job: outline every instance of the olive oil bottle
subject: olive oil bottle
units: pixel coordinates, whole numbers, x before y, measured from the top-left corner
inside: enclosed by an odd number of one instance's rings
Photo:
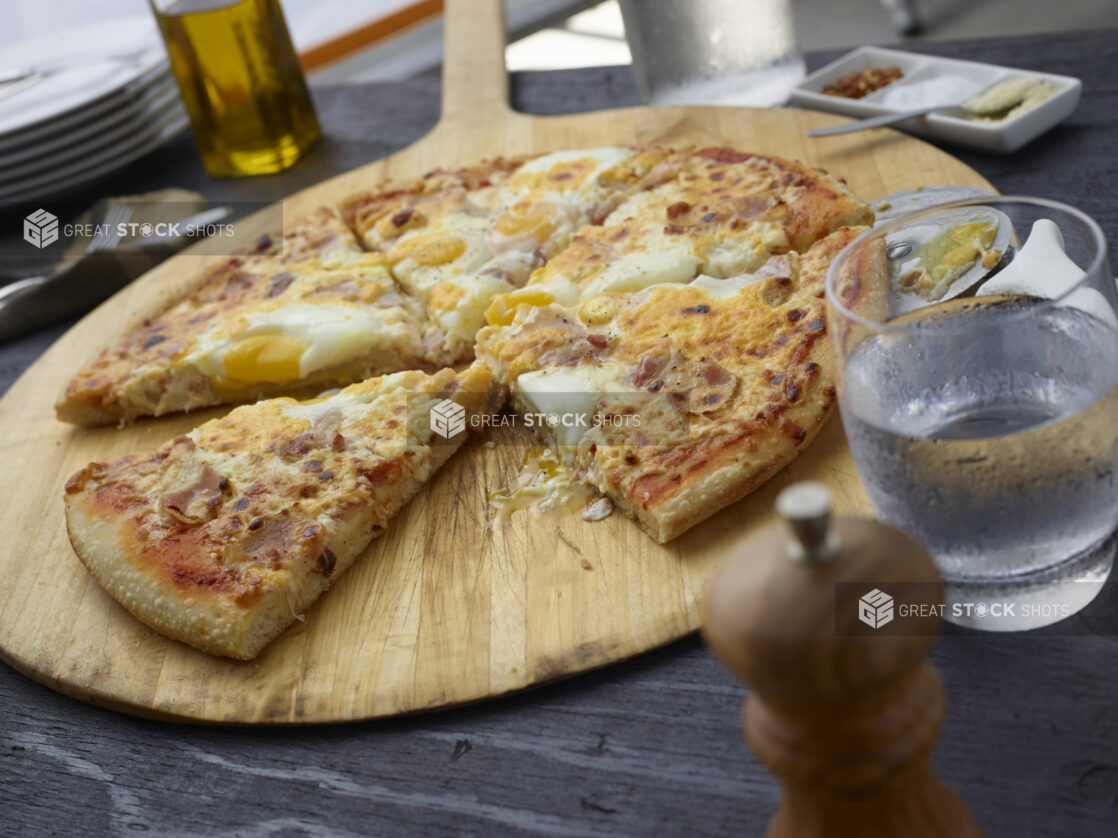
[[[151,0],[205,168],[215,177],[264,174],[281,171],[292,165],[318,139],[320,128],[278,0]]]

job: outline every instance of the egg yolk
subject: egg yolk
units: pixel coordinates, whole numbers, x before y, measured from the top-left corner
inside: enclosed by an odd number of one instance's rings
[[[496,232],[504,236],[512,237],[527,234],[531,235],[541,243],[554,234],[557,226],[554,220],[554,214],[545,203],[519,202],[499,217],[495,225]]]
[[[436,267],[447,264],[461,257],[466,249],[466,243],[460,238],[445,238],[430,242],[419,247],[412,254],[413,260],[419,265],[429,267]]]
[[[426,235],[406,239],[394,248],[388,260],[393,266],[410,257],[419,267],[437,267],[454,261],[462,256],[467,248],[467,243],[461,237],[447,236],[433,237]]]
[[[305,349],[300,341],[288,335],[279,334],[248,337],[240,341],[225,354],[223,360],[226,373],[232,378],[244,382],[263,382],[278,383],[298,379],[300,375],[300,361]]]
[[[586,301],[580,306],[579,313],[582,320],[590,325],[601,325],[610,321],[615,317],[618,309],[618,301],[610,296],[599,296]]]
[[[430,308],[434,310],[448,311],[456,307],[465,294],[464,290],[453,283],[444,281],[436,285],[430,292],[429,303]]]
[[[511,324],[520,305],[534,306],[542,306],[547,305],[555,301],[554,296],[549,292],[536,288],[527,287],[497,296],[488,307],[485,313],[488,324],[496,326],[502,326]]]

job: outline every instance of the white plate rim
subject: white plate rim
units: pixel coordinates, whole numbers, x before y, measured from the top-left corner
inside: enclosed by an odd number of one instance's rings
[[[74,57],[71,49],[93,62],[114,60],[113,53],[82,50],[76,43],[102,43],[112,35],[134,30],[135,38],[128,50],[144,49],[143,57],[133,62],[117,62],[120,69],[114,78],[84,94],[63,95],[63,100],[71,99],[69,107],[45,114],[32,121],[0,130],[0,138],[20,133],[61,118],[127,90],[159,70],[169,67],[169,59],[151,14],[132,14],[98,19],[59,29],[0,48],[0,66],[50,66],[61,62],[66,65],[62,73],[81,72],[84,58],[79,57],[77,62],[67,62]],[[21,93],[9,101],[16,105],[17,120]],[[115,49],[118,57],[126,46],[118,45]],[[6,114],[4,122],[12,118]]]
[[[171,140],[189,126],[189,121],[184,115],[163,127],[144,141],[126,150],[118,157],[112,158],[87,170],[79,170],[75,173],[63,175],[60,183],[58,178],[43,179],[21,187],[23,191],[16,193],[0,192],[0,209],[13,208],[60,194],[73,191],[120,169]]]
[[[157,118],[179,100],[177,87],[170,78],[164,82],[151,86],[123,108],[113,110],[73,131],[61,132],[45,140],[24,146],[13,152],[6,152],[0,147],[0,183],[6,170],[18,165],[56,158],[57,154],[63,161],[77,152],[79,141],[86,140],[96,142],[111,133],[116,134],[128,128],[138,129]]]
[[[42,135],[59,132],[80,121],[102,115],[114,109],[126,106],[138,96],[154,85],[168,81],[174,82],[169,63],[164,63],[148,72],[141,78],[134,81],[128,86],[109,93],[80,107],[53,118],[45,118],[37,122],[14,131],[0,134],[0,153],[15,146],[37,141]]]

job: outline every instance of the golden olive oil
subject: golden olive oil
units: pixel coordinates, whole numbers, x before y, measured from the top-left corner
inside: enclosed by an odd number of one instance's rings
[[[219,177],[263,174],[281,171],[292,165],[318,138],[320,129],[278,0],[151,0],[178,85],[191,120],[202,161],[210,174]]]

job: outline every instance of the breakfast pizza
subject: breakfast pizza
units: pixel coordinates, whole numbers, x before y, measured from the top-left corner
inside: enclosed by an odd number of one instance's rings
[[[475,336],[493,299],[526,285],[530,297],[572,303],[580,296],[691,280],[700,273],[720,277],[754,269],[772,254],[804,250],[813,240],[845,224],[865,223],[871,211],[838,179],[796,163],[721,149],[691,150],[606,148],[548,154],[528,160],[496,160],[451,172],[437,171],[408,186],[384,188],[349,197],[341,208],[326,207],[286,225],[283,235],[263,237],[251,253],[232,257],[212,271],[193,292],[127,334],[77,374],[56,405],[59,418],[80,424],[103,424],[227,403],[243,403],[282,394],[304,395],[403,368],[433,369],[472,359]]]
[[[499,160],[451,172],[435,171],[405,189],[393,188],[353,196],[345,202],[345,212],[369,249],[385,253],[400,284],[427,306],[431,322],[430,345],[444,352],[444,360],[451,362],[472,357],[474,336],[484,322],[484,311],[495,296],[523,285],[531,273],[565,248],[574,231],[588,224],[600,223],[622,197],[640,186],[668,151],[605,148],[558,152],[527,160]]]
[[[447,397],[469,411],[493,408],[492,376],[483,364],[475,364],[460,373],[401,372],[355,384],[328,398],[303,403],[281,397],[239,408],[163,445],[160,449],[87,466],[69,479],[65,492],[67,527],[78,557],[109,594],[150,627],[211,654],[250,660],[300,615],[337,579],[465,439],[445,440],[434,435],[428,424],[429,409]]]
[[[468,409],[497,410],[506,390],[519,410],[545,414],[572,413],[594,421],[548,432],[552,460],[663,543],[752,490],[799,454],[823,424],[835,400],[822,292],[824,276],[837,253],[873,220],[872,212],[839,178],[798,163],[719,148],[676,150],[656,147],[576,150],[434,172],[410,185],[377,187],[305,216],[209,271],[191,291],[136,327],[78,372],[56,405],[60,419],[90,426],[216,405],[252,402],[152,452],[88,466],[67,485],[68,525],[77,554],[107,591],[150,626],[208,652],[251,658],[315,599],[458,446],[435,444],[426,412],[447,396]],[[884,297],[884,254],[841,279],[846,304],[866,311]]]
[[[400,292],[382,255],[341,249],[318,260],[289,263],[276,256],[232,257],[215,269],[193,293],[125,336],[72,378],[56,407],[58,418],[84,425],[106,424],[231,402],[247,402],[282,394],[310,394],[328,387],[402,369],[436,369],[423,350],[424,317],[421,304]]]
[[[631,291],[661,283],[689,282],[700,274],[723,278],[757,269],[772,255],[793,251],[800,253],[818,239],[843,226],[868,224],[873,212],[839,180],[805,166],[780,159],[719,149],[674,152],[661,162],[662,181],[632,195],[609,214],[601,226],[582,228],[563,252],[531,276],[529,285],[567,304],[610,291]]]
[[[826,271],[838,252],[867,227],[843,227],[811,245],[802,255],[793,251],[771,257],[752,273],[722,278],[703,275],[687,283],[663,283],[636,291],[590,296],[571,308],[554,302],[496,302],[489,312],[494,323],[478,335],[478,353],[510,389],[520,409],[548,416],[579,414],[583,419],[553,427],[539,423],[575,475],[634,518],[658,541],[667,542],[728,504],[746,495],[795,458],[821,427],[834,404],[835,393],[823,298]],[[883,290],[884,274],[878,283],[864,276],[866,289]]]

